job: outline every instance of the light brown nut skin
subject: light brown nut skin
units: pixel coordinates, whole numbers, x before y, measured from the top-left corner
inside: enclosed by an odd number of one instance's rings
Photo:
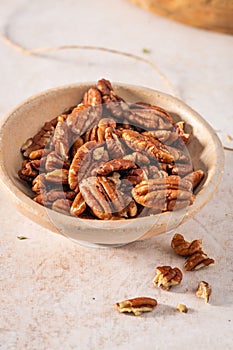
[[[194,240],[191,242],[186,241],[182,235],[178,233],[176,233],[173,237],[171,242],[171,246],[174,250],[177,255],[184,256],[190,256],[195,253],[198,252],[202,252],[202,248],[201,245],[202,241],[201,239],[195,240]]]
[[[203,298],[206,304],[207,303],[209,302],[209,298],[212,292],[212,290],[209,285],[206,281],[200,281],[197,288],[196,292],[196,296],[200,298]]]
[[[214,259],[209,258],[206,254],[201,251],[202,252],[197,252],[191,255],[186,261],[184,265],[184,269],[187,271],[197,270],[201,268],[202,268],[214,263],[215,262]]]
[[[164,163],[171,163],[174,161],[174,157],[167,152],[167,151],[159,149],[155,144],[149,140],[147,136],[142,135],[136,131],[130,130],[123,130],[122,134],[122,138],[125,142],[129,148],[130,148],[134,151],[138,151],[143,153],[150,157],[157,159],[161,162]]]
[[[156,269],[157,273],[153,281],[153,284],[158,287],[160,287],[165,290],[169,290],[172,286],[175,286],[181,283],[183,276],[181,270],[178,268],[177,267],[173,268],[170,266],[158,266]]]
[[[148,133],[152,135],[154,137],[161,141],[163,144],[167,145],[171,145],[178,140],[179,136],[179,135],[177,132],[169,130],[149,130]]]
[[[131,299],[115,303],[114,307],[118,312],[123,313],[131,313],[137,316],[141,315],[144,312],[149,312],[153,310],[157,305],[157,300],[152,298],[144,297],[139,297]]]
[[[104,164],[97,170],[97,174],[102,175],[108,175],[115,171],[118,172],[123,170],[136,169],[137,167],[134,162],[121,158],[117,158],[119,159],[114,159],[109,161]]]
[[[45,160],[45,169],[47,172],[51,172],[56,169],[61,169],[63,168],[67,170],[69,169],[70,165],[69,161],[67,160],[62,159],[54,150],[47,155],[48,156],[41,158]]]

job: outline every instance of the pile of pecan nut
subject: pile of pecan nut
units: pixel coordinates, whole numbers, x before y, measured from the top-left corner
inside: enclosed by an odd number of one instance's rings
[[[204,176],[203,170],[193,170],[193,166],[185,144],[191,142],[189,134],[185,133],[183,121],[175,122],[170,114],[160,107],[141,102],[131,103],[125,101],[115,93],[110,82],[104,78],[97,82],[97,86],[89,88],[85,93],[81,102],[67,111],[44,124],[40,131],[24,143],[21,149],[24,159],[18,174],[21,179],[29,183],[34,194],[33,199],[38,203],[57,211],[82,218],[111,220],[143,216],[181,209],[191,205],[195,197],[193,190],[200,182]]]

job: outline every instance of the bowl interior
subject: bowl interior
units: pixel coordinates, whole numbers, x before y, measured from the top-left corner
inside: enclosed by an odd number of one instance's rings
[[[80,102],[85,91],[95,83],[87,83],[67,86],[49,90],[34,96],[25,101],[6,117],[2,124],[0,134],[0,177],[3,187],[21,211],[35,221],[55,232],[59,232],[81,241],[104,244],[122,244],[161,233],[174,228],[181,222],[190,217],[206,203],[213,194],[220,180],[223,167],[223,152],[221,144],[213,129],[201,116],[181,101],[164,93],[146,88],[121,84],[113,84],[114,90],[127,101],[132,102],[141,101],[157,105],[169,111],[176,120],[183,120],[193,136],[187,147],[193,161],[194,169],[203,169],[206,175],[202,185],[199,189],[194,204],[188,207],[185,211],[169,212],[152,217],[148,217],[116,221],[104,221],[82,220],[56,213],[36,203],[30,198],[32,194],[30,188],[18,178],[17,172],[21,166],[22,160],[20,149],[25,140],[35,134],[45,122],[51,119]]]

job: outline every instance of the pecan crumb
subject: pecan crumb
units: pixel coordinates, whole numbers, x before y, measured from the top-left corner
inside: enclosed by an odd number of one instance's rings
[[[202,282],[199,282],[198,287],[196,291],[196,296],[202,298],[204,298],[206,304],[207,303],[209,302],[209,298],[211,294],[212,291],[208,283],[204,281],[200,281]]]
[[[176,309],[182,313],[187,313],[188,311],[188,309],[186,305],[184,304],[178,304],[176,307]]]
[[[148,312],[152,311],[157,304],[157,302],[155,299],[146,297],[137,297],[135,298],[118,302],[114,304],[115,309],[121,313],[130,313],[136,315],[134,316],[138,316],[140,315],[144,312]]]
[[[153,281],[154,285],[160,287],[165,290],[168,290],[173,286],[180,284],[181,281],[183,276],[181,270],[178,268],[177,267],[173,268],[170,266],[160,266],[156,268],[157,272],[157,273]]]

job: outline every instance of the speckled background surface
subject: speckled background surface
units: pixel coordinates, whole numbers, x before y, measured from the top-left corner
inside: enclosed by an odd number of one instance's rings
[[[120,248],[102,249],[92,249],[78,245],[63,237],[47,231],[21,215],[0,191],[0,350],[16,350],[120,349],[124,350],[155,349],[232,349],[233,314],[233,247],[232,230],[233,224],[232,177],[233,161],[232,152],[225,151],[226,164],[222,182],[212,200],[192,219],[178,229],[188,239],[203,238],[203,250],[216,261],[214,266],[194,272],[184,272],[183,283],[167,292],[155,288],[152,283],[156,266],[164,264],[182,268],[184,260],[174,254],[170,246],[172,234],[168,233],[142,242],[133,243]],[[217,131],[225,146],[232,149],[233,126],[232,105],[232,37],[183,26],[143,11],[124,0],[100,1],[96,4],[91,1],[61,1],[49,0],[43,3],[37,0],[32,1],[15,0],[0,2],[0,32],[15,42],[27,48],[34,48],[67,44],[79,44],[103,46],[133,53],[147,58],[156,63],[172,83],[182,99],[206,118]],[[170,92],[164,80],[149,67],[137,61],[101,52],[67,51],[39,56],[25,55],[0,40],[1,62],[0,71],[1,81],[0,118],[24,99],[44,89],[72,82],[94,80],[104,76],[113,80],[148,86]],[[113,303],[137,296],[148,296],[158,299],[158,305],[153,312],[136,317],[119,314],[113,307]],[[195,296],[196,284],[203,279],[210,283],[213,291],[208,305]],[[175,311],[177,303],[185,303],[190,310],[186,315]],[[26,240],[16,239],[19,235],[27,236]],[[149,49],[148,55],[142,52],[144,48]]]

